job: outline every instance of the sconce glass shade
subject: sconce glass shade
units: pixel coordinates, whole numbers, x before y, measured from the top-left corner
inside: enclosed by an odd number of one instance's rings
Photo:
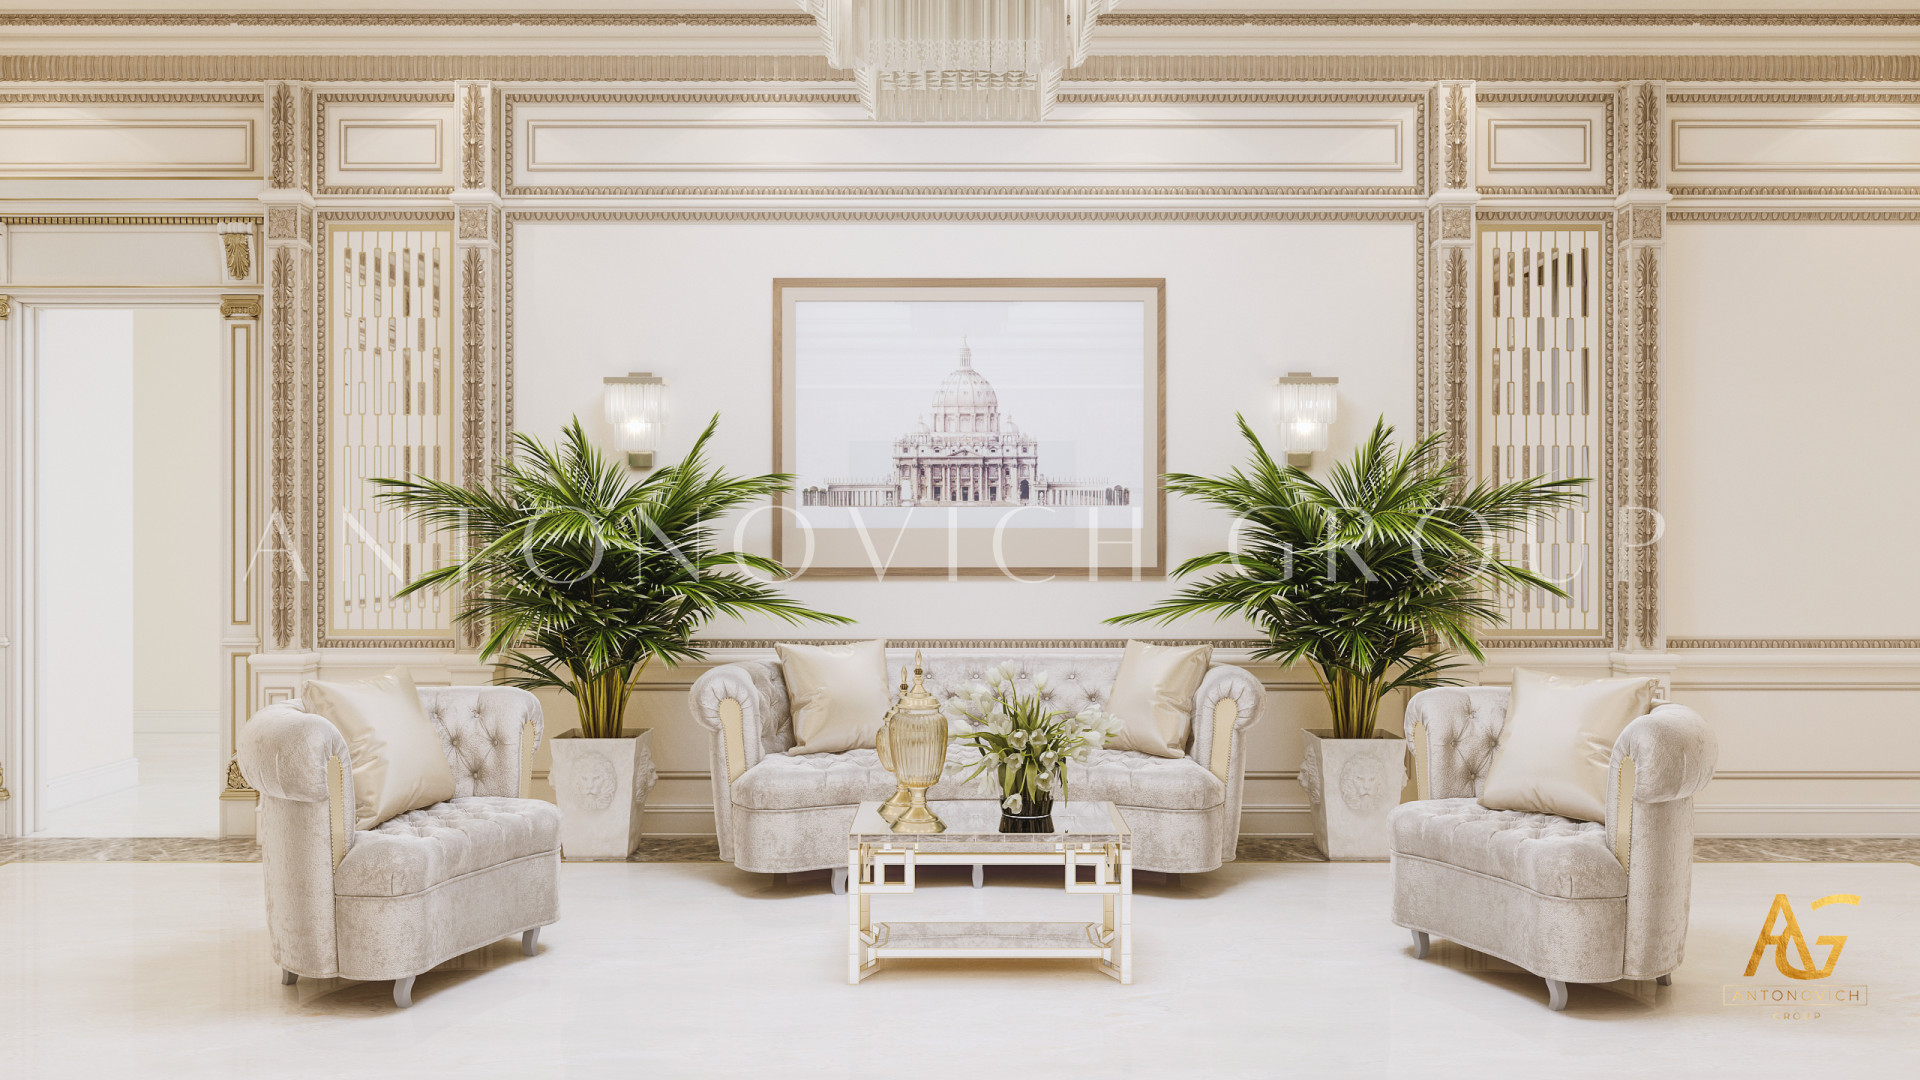
[[[1337,418],[1337,377],[1314,377],[1310,373],[1294,372],[1275,380],[1274,420],[1282,450],[1289,454],[1309,454],[1327,449],[1329,427]]]
[[[621,377],[606,377],[605,418],[615,434],[618,449],[628,455],[630,467],[644,469],[653,467],[653,455],[658,446],[663,426],[664,410],[664,380],[644,371]]]

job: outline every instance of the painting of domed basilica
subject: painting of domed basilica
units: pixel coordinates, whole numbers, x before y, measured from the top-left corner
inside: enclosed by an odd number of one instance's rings
[[[1125,484],[1052,478],[1043,470],[1035,435],[1023,433],[1010,414],[1002,412],[993,384],[974,366],[972,349],[962,340],[957,365],[933,394],[929,410],[895,441],[892,472],[877,481],[834,480],[801,490],[803,506],[1125,506],[1133,490]]]
[[[1161,543],[1161,290],[1159,282],[778,282],[776,470],[796,477],[775,532],[776,557],[811,572],[884,574],[1069,571],[1158,568]]]

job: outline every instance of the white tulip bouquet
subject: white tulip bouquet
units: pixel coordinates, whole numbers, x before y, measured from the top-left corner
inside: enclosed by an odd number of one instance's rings
[[[963,779],[977,779],[988,794],[997,780],[1003,813],[1036,815],[1050,812],[1055,779],[1063,802],[1067,796],[1067,762],[1082,761],[1120,730],[1120,721],[1091,704],[1074,714],[1047,705],[1051,695],[1046,672],[1035,672],[1029,680],[1033,693],[1021,693],[1016,685],[1017,666],[1005,661],[988,672],[988,682],[974,684],[947,702],[943,710],[960,730],[954,737],[978,756],[962,765],[972,767]]]

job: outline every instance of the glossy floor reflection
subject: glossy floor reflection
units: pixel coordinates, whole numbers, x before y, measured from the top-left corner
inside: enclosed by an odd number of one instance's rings
[[[1169,886],[1142,885],[1134,905],[1136,984],[1123,988],[1080,962],[901,962],[857,987],[844,983],[846,902],[811,882],[789,883],[707,863],[569,864],[563,867],[563,916],[529,960],[508,940],[419,977],[412,1010],[393,1009],[387,984],[308,980],[284,989],[268,956],[258,864],[12,863],[0,869],[0,1036],[10,1077],[710,1077],[1025,1076],[1222,1077],[1793,1076],[1906,1077],[1920,1073],[1920,867],[1909,864],[1698,864],[1688,958],[1671,989],[1644,983],[1573,987],[1567,1013],[1548,1013],[1540,980],[1443,941],[1425,962],[1412,959],[1409,935],[1387,922],[1388,866],[1240,863]],[[1722,986],[1788,984],[1768,962],[1753,980],[1741,974],[1775,893],[1788,894],[1807,935],[1849,934],[1833,983],[1869,987],[1869,1003],[1795,1021],[1770,1008],[1723,1006]],[[962,869],[875,914],[958,917],[1081,912],[1096,898],[1062,896],[1051,878],[996,868],[985,891],[968,889]],[[1861,895],[1861,907],[1810,910],[1812,899],[1841,892]]]

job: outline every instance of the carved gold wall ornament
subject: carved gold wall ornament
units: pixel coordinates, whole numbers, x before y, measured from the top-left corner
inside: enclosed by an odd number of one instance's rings
[[[231,319],[236,318],[257,319],[262,316],[264,304],[261,296],[256,294],[231,294],[221,296],[221,317]]]
[[[0,295],[0,320],[10,318],[11,310],[11,297],[7,295]]]
[[[469,85],[462,89],[462,187],[475,189],[487,187],[486,134],[487,113],[486,104],[487,91],[483,87]]]
[[[272,188],[293,189],[299,187],[299,164],[302,135],[299,112],[298,88],[285,82],[272,86],[269,119],[271,132],[269,181]]]
[[[296,249],[288,246],[274,248],[269,290],[272,304],[271,333],[271,397],[269,438],[271,461],[271,507],[283,530],[301,521],[294,486],[295,464],[300,448],[298,410],[296,390],[297,343],[301,335],[295,321],[296,299],[299,289]],[[271,639],[277,649],[288,649],[295,643],[295,583],[291,560],[277,555],[270,560],[269,605],[271,613]]]
[[[253,228],[252,223],[222,222],[218,228],[224,251],[225,268],[227,278],[234,281],[245,281],[251,276],[253,268],[252,252]]]
[[[1646,82],[1639,85],[1635,107],[1635,164],[1634,187],[1651,190],[1660,186],[1660,138],[1662,89],[1654,82]]]
[[[268,240],[293,240],[302,238],[304,234],[301,224],[300,208],[289,206],[272,206],[266,212],[266,232]]]
[[[1468,133],[1467,100],[1464,86],[1456,83],[1447,90],[1444,149],[1445,159],[1445,186],[1451,189],[1467,188],[1471,164],[1468,158]]]
[[[4,764],[0,762],[0,801],[6,801],[10,798],[10,794],[5,785],[5,777]]]
[[[218,798],[224,800],[254,800],[258,798],[259,792],[252,788],[244,777],[235,757],[228,762],[223,789]]]

